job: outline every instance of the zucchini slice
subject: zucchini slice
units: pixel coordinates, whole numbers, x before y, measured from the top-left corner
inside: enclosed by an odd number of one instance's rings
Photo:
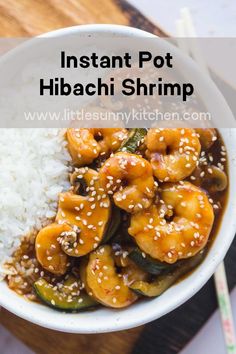
[[[195,268],[195,267],[201,263],[205,256],[205,252],[201,252],[193,257],[183,261],[179,261],[177,266],[173,270],[168,273],[159,275],[155,280],[151,282],[139,281],[132,283],[129,287],[137,294],[149,297],[156,297],[160,295],[176,282],[179,278]]]
[[[119,227],[121,222],[121,214],[120,209],[113,205],[112,207],[112,211],[110,219],[110,222],[107,229],[105,236],[103,237],[102,244],[106,243],[110,240],[112,239]]]
[[[134,248],[129,254],[129,258],[135,263],[142,269],[150,274],[154,275],[158,275],[171,269],[172,268],[173,270],[174,265],[163,262],[161,262],[152,258],[151,256],[147,255],[146,254],[144,258],[140,249],[138,248]]]
[[[80,290],[81,284],[79,280],[74,277],[70,276],[64,283],[61,288],[55,289],[55,286],[46,281],[44,278],[41,278],[34,283],[34,289],[36,294],[41,301],[51,307],[55,309],[67,312],[75,312],[84,310],[89,309],[98,305],[96,301],[82,290]]]
[[[140,145],[141,145],[144,138],[147,133],[147,129],[145,128],[135,128],[130,130],[128,138],[124,141],[118,151],[122,151],[131,153],[135,153],[138,149]]]
[[[84,282],[87,293],[91,294],[96,300],[106,306],[116,308],[121,308],[126,307],[132,304],[137,299],[137,295],[132,291],[129,288],[125,283],[122,274],[118,274],[117,271],[112,253],[112,249],[109,245],[105,245],[100,247],[95,251],[89,254],[88,259],[83,261],[80,268],[82,281]]]

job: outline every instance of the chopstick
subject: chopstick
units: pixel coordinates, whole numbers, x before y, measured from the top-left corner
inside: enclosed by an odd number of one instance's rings
[[[225,341],[228,353],[235,354],[236,352],[236,347],[235,332],[232,312],[230,299],[227,281],[224,263],[223,261],[218,267],[214,275],[215,285],[217,293],[217,297],[220,310],[221,320],[224,333]]]
[[[236,354],[236,345],[235,330],[230,299],[225,269],[224,262],[222,262],[215,271],[214,278],[216,290],[222,325],[225,341],[227,352],[229,354]],[[183,8],[180,13],[181,17],[176,23],[177,41],[179,47],[183,52],[187,54],[191,54],[192,58],[198,63],[200,67],[206,74],[210,76],[208,68],[201,51],[197,44],[196,33],[190,12],[188,8]],[[184,37],[196,38],[194,40],[184,41]]]
[[[192,18],[190,12],[188,8],[182,8],[181,11],[181,16],[183,23],[184,27],[183,28],[183,32],[185,33],[185,37],[193,38],[187,41],[190,47],[189,49],[193,58],[198,64],[201,69],[202,70],[208,75],[210,75],[207,66],[206,62],[204,58],[197,42],[197,36],[196,31],[193,24]]]

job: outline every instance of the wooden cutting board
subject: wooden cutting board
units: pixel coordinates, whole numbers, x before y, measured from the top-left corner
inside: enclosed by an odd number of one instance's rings
[[[0,323],[4,325],[8,330],[35,352],[41,354],[75,354],[73,353],[82,354],[127,354],[131,352],[143,328],[141,327],[127,331],[116,332],[107,334],[85,335],[66,334],[51,330],[46,329],[25,321],[17,317],[2,309],[0,313]],[[0,349],[1,354],[5,354]]]
[[[121,0],[0,0],[0,37],[24,37],[33,36],[63,27],[93,23],[108,23],[132,26],[163,36],[164,32],[150,21],[134,8],[125,1]],[[31,324],[13,315],[4,310],[0,311],[0,322],[15,335],[26,344],[34,351],[41,354],[65,354],[69,353],[90,354],[127,354],[131,352],[135,342],[142,331],[143,327],[128,331],[123,332],[99,335],[81,335],[63,334],[55,331],[47,330]]]
[[[131,26],[151,32],[161,36],[165,34],[162,30],[141,14],[140,12],[123,0],[6,0],[0,0],[0,37],[22,37],[33,36],[56,29],[70,26],[95,23],[116,24]]]

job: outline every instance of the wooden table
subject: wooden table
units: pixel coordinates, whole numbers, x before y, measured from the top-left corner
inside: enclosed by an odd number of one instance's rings
[[[41,354],[65,354],[69,353],[88,354],[137,354],[176,354],[197,332],[213,312],[217,305],[213,281],[211,279],[204,288],[190,300],[175,311],[148,325],[127,331],[108,334],[94,335],[81,335],[65,334],[45,329],[27,322],[2,309],[0,313],[0,322],[34,351]],[[122,0],[0,0],[0,36],[9,37],[21,37],[32,36],[58,28],[80,24],[97,23],[107,23],[129,25],[163,36],[164,32],[126,2]],[[230,289],[236,284],[236,240],[226,258],[226,265]]]
[[[137,10],[123,0],[35,0],[0,0],[0,36],[5,37],[24,37],[33,36],[56,29],[75,25],[96,23],[115,24],[133,26],[154,33],[161,36],[165,33],[146,18]]]

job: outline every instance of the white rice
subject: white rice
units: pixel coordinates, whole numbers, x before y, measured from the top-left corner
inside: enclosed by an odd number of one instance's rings
[[[63,131],[58,129],[0,129],[0,239],[0,274],[1,272],[1,267],[8,257],[11,256],[15,249],[19,246],[21,237],[29,232],[33,229],[38,229],[44,225],[51,217],[55,216],[58,198],[58,193],[69,187],[68,176],[68,162],[70,159],[66,147]]]

